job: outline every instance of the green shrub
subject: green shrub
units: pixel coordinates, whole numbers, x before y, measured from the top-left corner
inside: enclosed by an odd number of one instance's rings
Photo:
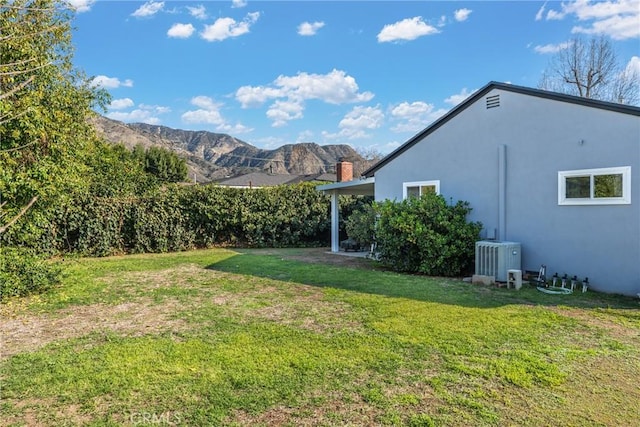
[[[475,243],[478,239],[482,225],[477,222],[467,222],[466,218],[471,209],[467,202],[459,201],[455,204],[449,205],[441,195],[427,194],[419,198],[411,197],[400,202],[384,201],[375,204],[375,210],[378,215],[375,231],[378,256],[382,264],[396,271],[415,273],[437,276],[458,276],[471,270],[474,258]]]
[[[59,282],[61,274],[61,268],[57,265],[38,256],[32,250],[21,248],[3,247],[0,251],[0,301],[6,301],[9,297],[24,296],[29,294],[43,292]]]
[[[376,213],[374,207],[370,204],[360,206],[357,210],[352,212],[350,216],[345,221],[345,227],[348,237],[357,241],[362,246],[367,247],[371,245],[374,240],[376,219]]]

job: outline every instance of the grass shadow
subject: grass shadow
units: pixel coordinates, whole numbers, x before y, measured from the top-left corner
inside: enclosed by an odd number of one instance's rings
[[[404,298],[422,301],[479,308],[490,308],[513,304],[574,307],[578,308],[629,309],[639,310],[640,306],[635,298],[594,292],[576,293],[569,295],[551,295],[539,292],[535,287],[526,284],[518,291],[512,289],[475,285],[453,278],[445,278],[395,273],[378,269],[372,262],[370,269],[363,268],[361,263],[357,267],[340,265],[330,262],[323,262],[316,256],[309,262],[302,261],[299,256],[302,250],[281,249],[259,250],[237,250],[237,255],[217,261],[207,266],[208,269],[320,287],[333,288],[394,298]],[[640,311],[636,317],[640,320]]]

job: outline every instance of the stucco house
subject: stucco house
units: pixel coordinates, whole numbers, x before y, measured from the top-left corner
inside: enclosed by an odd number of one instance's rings
[[[640,290],[640,108],[571,96],[503,83],[491,82],[391,153],[350,184],[360,191],[365,187],[373,190],[376,200],[398,200],[432,189],[449,199],[468,201],[473,210],[468,219],[483,223],[482,238],[521,243],[522,270],[535,270],[546,264],[548,277],[555,272],[589,278],[592,289],[635,296]],[[331,194],[348,193],[349,183],[335,183],[318,188]]]

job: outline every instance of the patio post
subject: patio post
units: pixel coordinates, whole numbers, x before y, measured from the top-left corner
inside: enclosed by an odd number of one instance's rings
[[[335,191],[331,191],[331,252],[339,252],[339,198],[338,191],[334,190]]]

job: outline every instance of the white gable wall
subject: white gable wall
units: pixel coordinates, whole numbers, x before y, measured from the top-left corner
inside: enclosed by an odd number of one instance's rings
[[[469,201],[473,210],[469,220],[482,221],[487,235],[523,243],[523,269],[536,270],[545,263],[549,276],[555,272],[589,278],[595,288],[603,291],[635,295],[640,289],[640,117],[626,114],[502,90],[495,88],[375,172],[375,200],[402,199],[403,182],[440,180],[440,193],[448,199]],[[613,167],[631,166],[631,205],[558,206],[558,171]],[[499,154],[501,150],[505,153],[505,208],[500,213]],[[500,107],[486,109],[485,97],[500,94]]]

